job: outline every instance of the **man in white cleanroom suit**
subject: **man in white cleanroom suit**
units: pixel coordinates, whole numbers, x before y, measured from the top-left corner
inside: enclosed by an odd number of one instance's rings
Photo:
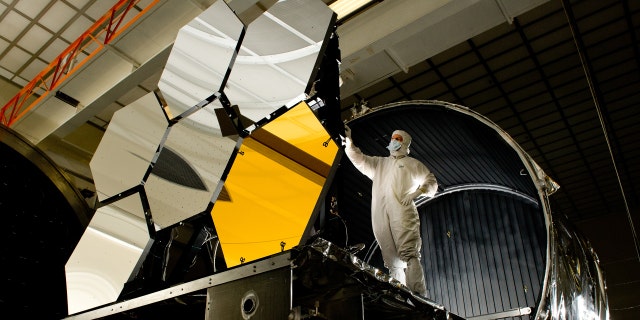
[[[357,169],[372,180],[372,201],[371,206],[372,224],[374,235],[380,247],[385,266],[389,269],[390,276],[400,281],[413,291],[426,297],[426,288],[422,266],[420,262],[421,250],[420,222],[416,207],[413,200],[421,194],[431,197],[437,192],[437,182],[435,177],[425,165],[418,160],[408,156],[411,137],[406,131],[398,130],[393,132],[389,145],[390,156],[386,157],[364,155],[352,142],[350,128],[346,127],[345,153]]]

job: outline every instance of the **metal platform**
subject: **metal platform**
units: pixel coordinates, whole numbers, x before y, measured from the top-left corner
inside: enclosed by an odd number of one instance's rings
[[[206,303],[202,304],[206,320],[237,319],[440,319],[463,319],[446,310],[442,305],[413,293],[405,286],[382,271],[365,263],[350,252],[321,238],[316,238],[309,244],[193,281],[70,316],[66,319],[94,319],[123,313],[166,300],[176,299],[206,290]]]

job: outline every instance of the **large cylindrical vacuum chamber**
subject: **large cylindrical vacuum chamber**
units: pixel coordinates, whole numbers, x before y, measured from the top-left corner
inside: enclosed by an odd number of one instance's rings
[[[605,315],[608,311],[602,278],[597,265],[597,258],[587,243],[563,223],[554,220],[548,198],[558,187],[508,134],[488,119],[465,107],[438,101],[407,101],[372,108],[353,109],[353,117],[346,124],[352,129],[353,141],[366,155],[388,156],[386,147],[394,130],[406,130],[412,137],[410,155],[426,164],[435,175],[439,185],[437,194],[432,198],[416,199],[421,222],[422,258],[429,298],[440,303],[453,313],[468,318],[492,314],[525,312],[528,307],[537,318],[561,318],[590,313]],[[370,249],[361,254],[366,261],[380,268],[384,265],[371,229],[370,208],[372,182],[357,170],[347,159],[343,159],[341,169],[340,212],[349,227],[348,245],[365,242]],[[573,279],[568,279],[570,274],[592,290],[586,290]],[[581,267],[592,272],[571,272]]]
[[[0,262],[3,266],[3,275],[0,281],[0,309],[9,314],[18,314],[24,318],[61,318],[67,315],[66,302],[64,264],[73,250],[92,213],[83,197],[70,181],[66,173],[38,148],[11,129],[0,125],[0,216],[2,220],[0,227]]]

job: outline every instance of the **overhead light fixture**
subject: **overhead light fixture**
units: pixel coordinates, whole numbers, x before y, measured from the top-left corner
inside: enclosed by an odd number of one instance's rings
[[[74,107],[76,107],[79,105],[79,101],[72,97],[68,95],[61,91],[56,91],[55,93],[55,97],[60,100]]]
[[[347,16],[366,5],[373,0],[338,0],[329,5],[329,6],[333,11],[337,13],[337,19],[339,20]]]

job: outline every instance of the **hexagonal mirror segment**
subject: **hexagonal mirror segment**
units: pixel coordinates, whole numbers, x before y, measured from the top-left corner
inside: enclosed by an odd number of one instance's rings
[[[235,141],[229,138],[222,137],[214,109],[222,107],[215,102],[210,105],[181,120],[171,127],[168,135],[158,158],[144,186],[149,202],[154,223],[161,229],[186,219],[204,211],[210,203],[233,151],[236,145]]]
[[[339,148],[331,138],[306,103],[302,102],[244,138],[224,183],[226,194],[226,201],[216,201],[211,211],[211,215],[220,240],[221,247],[228,267],[251,261],[289,249],[300,244],[309,230],[314,220],[313,216],[337,155]]]
[[[140,184],[152,161],[167,129],[168,122],[154,94],[149,93],[115,113],[90,163],[91,169],[99,200],[102,201]]]
[[[247,33],[242,42],[242,47],[234,63],[230,77],[224,90],[232,104],[238,105],[242,114],[254,121],[262,119],[278,108],[286,105],[291,106],[301,100],[301,96],[314,80],[314,73],[324,41],[327,37],[334,13],[322,0],[284,0],[276,3],[266,12],[254,20],[247,28]]]
[[[167,103],[169,116],[172,119],[182,114],[216,92],[220,90],[235,53],[238,40],[243,32],[244,26],[224,1],[217,1],[211,6],[188,24],[180,29],[158,85]]]
[[[65,266],[68,308],[69,314],[72,314],[116,301],[126,283],[135,277],[153,241],[150,237],[140,195],[137,193],[106,206],[101,207],[97,210]]]

